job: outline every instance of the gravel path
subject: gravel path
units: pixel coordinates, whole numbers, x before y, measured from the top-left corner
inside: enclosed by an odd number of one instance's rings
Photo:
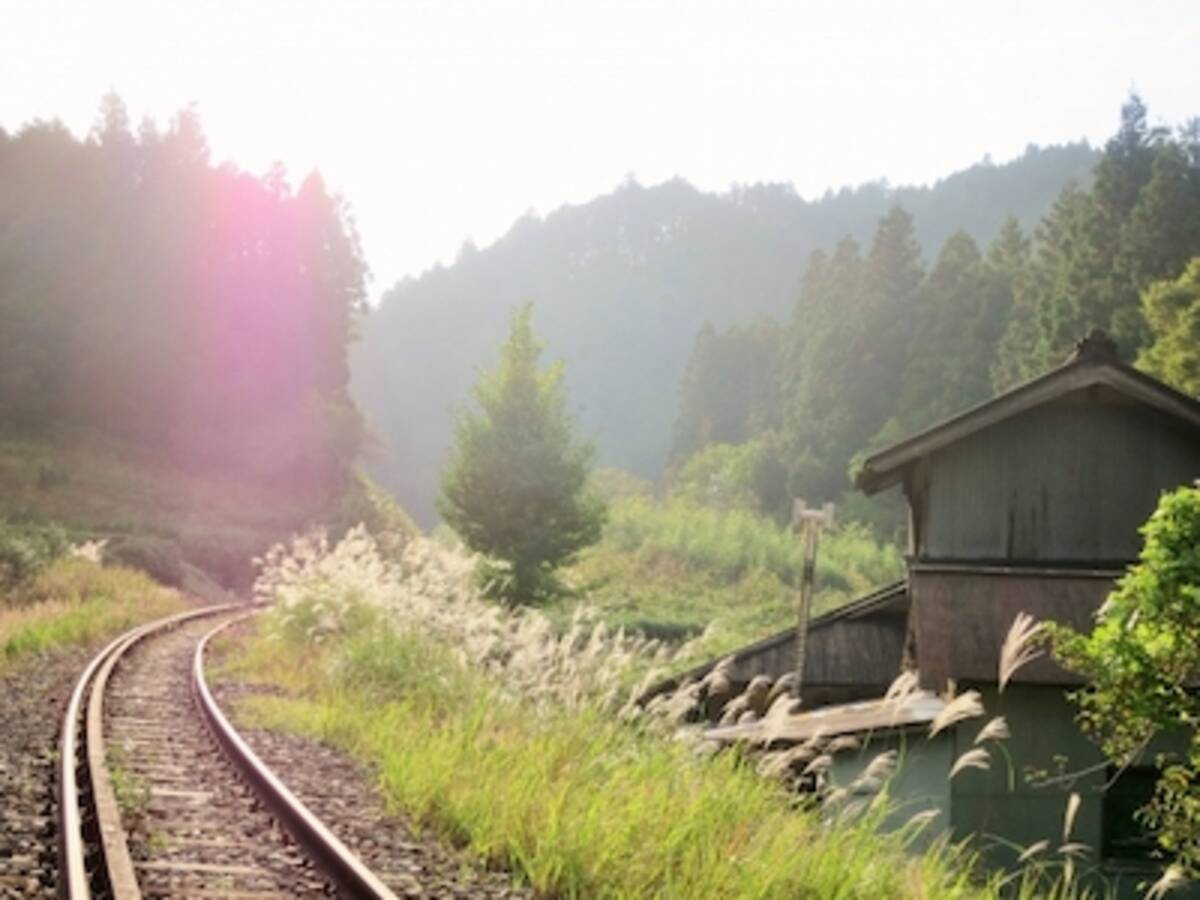
[[[427,834],[417,836],[403,820],[385,813],[373,773],[340,751],[313,740],[277,732],[239,727],[239,731],[260,757],[309,808],[399,896],[443,900],[474,898],[481,900],[514,900],[536,896],[527,888],[515,886],[509,873],[483,870],[468,857]],[[209,682],[218,701],[228,715],[237,697],[264,690],[242,684]]]
[[[95,651],[91,649],[76,649],[27,661],[0,679],[0,898],[52,898],[56,896],[57,858],[54,787],[56,746],[61,718],[78,674]]]

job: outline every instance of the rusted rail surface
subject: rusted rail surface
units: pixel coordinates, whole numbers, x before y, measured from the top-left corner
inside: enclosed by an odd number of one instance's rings
[[[60,895],[68,900],[90,900],[94,891],[119,900],[132,900],[141,896],[134,865],[127,847],[105,755],[102,730],[104,693],[110,675],[123,657],[134,645],[201,617],[228,614],[246,609],[245,604],[229,604],[190,611],[135,628],[110,643],[94,657],[80,676],[70,698],[62,729],[59,766],[59,814]],[[309,860],[339,888],[340,896],[381,900],[397,900],[394,894],[288,791],[274,774],[252,752],[214,703],[203,674],[203,654],[209,638],[245,614],[226,621],[201,639],[195,650],[192,666],[192,692],[200,714],[237,773],[309,856]]]
[[[242,616],[225,622],[206,635],[196,647],[193,668],[193,686],[199,707],[216,739],[235,766],[282,825],[303,848],[313,862],[333,880],[343,895],[366,900],[397,900],[396,895],[347,848],[280,780],[261,760],[232,726],[215,702],[204,677],[204,653],[209,640],[225,629],[246,617]]]
[[[117,658],[147,634],[168,629],[184,621],[229,610],[237,605],[230,604],[185,612],[135,628],[116,638],[96,655],[85,668],[72,691],[64,717],[59,749],[58,796],[60,871],[59,895],[69,900],[90,900],[92,885],[87,866],[88,842],[85,837],[85,822],[94,830],[102,821],[95,808],[97,774],[91,771],[94,760],[103,762],[102,748],[86,750],[81,761],[80,733],[83,707],[91,689],[102,694],[104,686],[99,675],[102,671],[106,678]],[[84,812],[84,797],[94,817],[87,822]],[[103,872],[98,873],[105,886],[109,882],[106,863]],[[108,782],[107,766],[101,766],[101,780]],[[106,820],[112,817],[106,809],[102,815]]]

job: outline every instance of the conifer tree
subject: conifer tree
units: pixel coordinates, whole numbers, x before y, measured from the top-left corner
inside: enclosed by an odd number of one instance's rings
[[[860,341],[861,318],[849,312],[859,305],[864,291],[865,266],[858,243],[849,235],[839,243],[831,257],[814,253],[802,284],[793,330],[785,397],[784,427],[785,441],[792,465],[791,494],[816,499],[831,499],[839,495],[845,483],[845,458],[838,458],[845,442],[843,436],[852,426],[853,409],[844,401],[854,356],[847,348]]]
[[[1196,256],[1180,279],[1155,283],[1144,293],[1142,309],[1154,337],[1153,342],[1139,357],[1137,363],[1140,368],[1194,397],[1200,397],[1200,256]]]
[[[707,322],[697,336],[680,391],[680,411],[675,421],[670,458],[672,464],[682,464],[696,451],[711,443],[741,444],[777,426],[779,417],[779,360],[783,338],[781,326],[770,320],[764,319],[748,326],[735,326],[719,334]]]
[[[515,311],[497,370],[483,374],[474,389],[478,410],[466,410],[458,422],[457,444],[442,481],[439,512],[470,548],[491,558],[483,573],[494,594],[511,603],[534,603],[548,598],[561,589],[554,576],[555,568],[571,560],[578,551],[599,539],[605,516],[604,503],[586,488],[594,449],[576,437],[568,410],[561,363],[541,371],[537,365],[542,348],[531,327],[532,307],[527,304]]]
[[[1186,261],[1200,249],[1200,157],[1196,152],[1198,126],[1190,125],[1173,138],[1165,128],[1148,125],[1146,106],[1135,94],[1122,106],[1120,130],[1106,145],[1089,190],[1071,187],[1064,190],[1041,226],[1030,281],[1036,315],[1035,340],[1025,333],[1030,323],[1021,305],[1004,341],[998,380],[1010,383],[1061,362],[1078,337],[1099,326],[1113,336],[1125,359],[1133,359],[1150,338],[1141,310],[1140,295],[1153,280],[1177,277]]]
[[[884,429],[886,433],[877,443],[889,443],[985,398],[990,387],[987,376],[994,345],[987,346],[984,319],[988,299],[982,255],[973,239],[960,230],[948,238],[917,297],[914,330],[894,417]]]

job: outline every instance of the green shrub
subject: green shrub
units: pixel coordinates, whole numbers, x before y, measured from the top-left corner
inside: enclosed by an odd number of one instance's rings
[[[203,531],[195,530],[186,532],[180,537],[181,553],[187,562],[202,570],[223,587],[230,590],[248,592],[253,583],[256,573],[252,558],[263,549],[264,535],[230,529],[226,531]]]
[[[33,579],[69,548],[66,532],[58,525],[18,525],[0,519],[0,590],[6,593]]]
[[[1145,542],[1138,561],[1127,570],[1096,615],[1096,626],[1086,634],[1057,623],[1047,625],[1057,657],[1067,669],[1084,675],[1089,685],[1075,694],[1082,726],[1102,747],[1116,767],[1129,766],[1157,734],[1174,733],[1187,741],[1187,752],[1157,755],[1155,761],[1161,772],[1152,801],[1140,815],[1154,829],[1159,845],[1190,879],[1200,876],[1200,702],[1195,691],[1200,657],[1200,484],[1164,493],[1154,513],[1141,529]]]
[[[794,624],[798,584],[802,567],[802,546],[796,534],[746,510],[715,510],[677,499],[662,504],[642,497],[616,502],[600,544],[586,550],[568,573],[577,593],[598,610],[607,623],[666,640],[681,641],[708,631],[703,650],[716,654]],[[821,613],[903,577],[903,561],[897,545],[877,542],[868,526],[848,523],[821,535],[814,612]],[[574,604],[565,602],[550,610],[561,625],[569,621]]]
[[[122,536],[109,539],[104,548],[105,560],[145,572],[161,584],[176,587],[181,585],[184,577],[183,558],[177,542],[149,536]]]
[[[787,469],[776,450],[760,440],[738,444],[714,444],[706,446],[689,458],[672,480],[671,493],[673,497],[718,510],[738,509],[759,513],[781,522],[790,514],[787,505]]]
[[[793,533],[743,509],[715,510],[679,499],[663,505],[635,498],[613,506],[603,540],[616,551],[646,560],[672,561],[694,571],[704,571],[732,584],[755,569],[771,572],[786,584],[798,584],[803,565],[803,546]],[[821,538],[816,575],[824,587],[840,591],[861,592],[902,576],[902,559],[896,546],[877,543],[869,529],[853,522],[825,534]]]

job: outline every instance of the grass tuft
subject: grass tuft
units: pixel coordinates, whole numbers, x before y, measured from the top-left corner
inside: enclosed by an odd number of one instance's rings
[[[601,542],[585,551],[565,575],[610,626],[638,631],[650,637],[679,643],[706,633],[703,651],[712,656],[794,624],[803,550],[795,534],[752,512],[738,509],[716,510],[676,499],[663,503],[642,496],[616,501]],[[866,526],[849,523],[821,536],[813,613],[823,613],[902,577],[904,565],[898,547],[877,541]],[[561,624],[570,618],[575,603],[566,601],[547,611]]]
[[[65,557],[59,559],[12,598],[13,605],[0,608],[0,672],[37,655],[68,647],[89,645],[120,633],[141,622],[164,616],[185,608],[177,592],[162,587],[140,572],[116,567],[102,567],[91,561],[76,557]]]

